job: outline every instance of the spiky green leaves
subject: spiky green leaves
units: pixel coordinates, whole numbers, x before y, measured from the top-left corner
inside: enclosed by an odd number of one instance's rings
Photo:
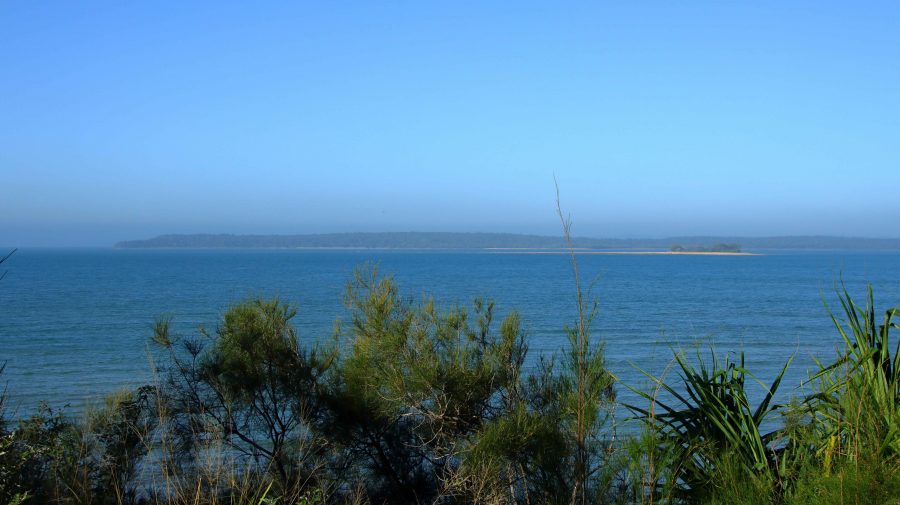
[[[659,396],[635,389],[635,393],[651,402],[652,408],[647,409],[631,405],[627,407],[634,412],[657,433],[665,451],[672,454],[676,470],[673,478],[679,482],[683,495],[696,497],[710,494],[724,454],[729,456],[729,464],[735,466],[743,475],[770,474],[775,478],[778,471],[775,449],[772,445],[779,431],[763,432],[764,422],[781,407],[771,403],[791,360],[787,362],[770,386],[766,387],[763,400],[754,408],[749,401],[745,387],[747,377],[753,377],[744,367],[743,353],[736,364],[727,357],[721,362],[713,351],[709,364],[698,355],[696,367],[680,353],[674,354],[684,389],[680,391],[659,378],[644,372],[664,395]]]

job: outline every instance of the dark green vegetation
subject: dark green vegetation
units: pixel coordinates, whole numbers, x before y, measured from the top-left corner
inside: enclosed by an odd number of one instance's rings
[[[726,253],[741,253],[741,246],[738,244],[723,244],[721,243],[710,246],[697,246],[687,247],[680,245],[673,245],[670,250],[673,252],[703,252]]]
[[[432,300],[415,302],[402,296],[392,279],[363,268],[348,285],[346,301],[352,315],[329,342],[302,346],[292,324],[296,310],[279,300],[250,300],[228,309],[216,331],[177,336],[168,320],[159,320],[152,331],[159,381],[136,390],[119,392],[77,419],[43,407],[26,419],[9,419],[0,399],[0,503],[442,503],[897,503],[900,490],[900,354],[896,337],[900,308],[876,313],[870,291],[864,307],[841,291],[842,314],[833,317],[843,352],[811,374],[808,390],[787,405],[773,402],[782,377],[759,384],[738,358],[674,355],[675,380],[652,379],[653,388],[640,392],[644,404],[628,406],[643,429],[638,436],[622,438],[614,417],[617,384],[604,365],[602,345],[589,333],[594,310],[578,296],[578,318],[569,329],[569,342],[554,358],[530,358],[518,314],[511,313],[498,322],[493,303],[476,299],[469,308],[442,309]]]
[[[2,264],[8,260],[16,251],[16,249],[14,249],[8,253],[4,256],[0,257],[0,264]],[[1,279],[6,275],[6,271],[5,270],[1,272],[0,273],[0,279]]]
[[[395,232],[382,233],[349,233],[290,235],[176,234],[159,236],[151,239],[123,241],[116,244],[116,248],[349,248],[428,249],[487,249],[496,248],[529,249],[559,249],[567,247],[567,241],[557,236],[549,236],[491,233]],[[900,239],[882,239],[822,236],[748,237],[674,237],[659,239],[609,239],[573,237],[570,244],[577,248],[600,249],[624,249],[669,250],[672,244],[679,244],[688,250],[713,247],[719,244],[740,244],[749,249],[845,249],[900,250]]]

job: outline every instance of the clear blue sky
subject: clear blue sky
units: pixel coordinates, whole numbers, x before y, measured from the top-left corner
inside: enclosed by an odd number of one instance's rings
[[[559,178],[564,206],[573,214],[577,236],[655,237],[684,234],[900,236],[900,2],[494,2],[360,2],[208,2],[40,2],[25,0],[0,3],[0,245],[101,245],[168,232],[299,233],[342,231],[493,231],[559,233],[554,210],[553,173]]]

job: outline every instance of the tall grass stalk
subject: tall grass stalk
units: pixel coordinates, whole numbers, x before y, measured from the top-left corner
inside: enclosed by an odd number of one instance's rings
[[[589,306],[585,301],[585,293],[582,287],[578,261],[571,235],[572,219],[562,211],[558,181],[554,178],[556,193],[556,209],[571,264],[576,298],[577,319],[576,328],[569,328],[569,348],[564,362],[574,379],[574,394],[569,402],[574,418],[573,430],[574,452],[573,482],[570,503],[586,503],[600,498],[606,493],[604,479],[610,479],[612,472],[606,467],[609,460],[608,455],[612,450],[612,440],[602,440],[601,430],[610,416],[603,409],[611,409],[615,397],[613,387],[616,378],[606,369],[602,343],[591,342],[590,325],[597,311],[596,301]]]

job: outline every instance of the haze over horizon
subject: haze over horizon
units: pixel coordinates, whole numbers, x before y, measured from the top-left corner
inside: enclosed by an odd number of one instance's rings
[[[900,142],[900,3],[781,2],[678,4],[659,2],[598,5],[591,3],[484,5],[477,3],[434,5],[383,3],[248,5],[205,2],[173,5],[112,3],[6,2],[0,10],[0,185],[0,246],[109,246],[118,241],[174,233],[292,234],[344,232],[436,231],[558,234],[553,176],[558,178],[564,207],[574,218],[573,234],[586,237],[655,238],[689,235],[736,236],[821,235],[900,238]]]

